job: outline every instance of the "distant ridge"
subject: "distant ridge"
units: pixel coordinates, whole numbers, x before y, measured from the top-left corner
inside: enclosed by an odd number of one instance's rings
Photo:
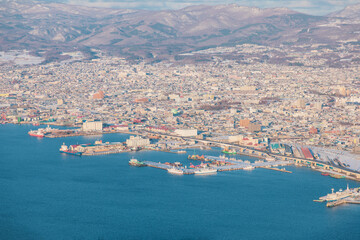
[[[234,4],[210,6],[204,5],[191,6],[178,10],[149,11],[143,10],[113,9],[78,6],[60,3],[48,3],[29,1],[4,1],[0,7],[0,50],[5,51],[13,49],[27,49],[40,54],[44,51],[51,54],[65,50],[76,49],[87,51],[92,48],[102,50],[112,54],[135,58],[166,58],[185,52],[217,46],[234,46],[239,44],[250,43],[271,46],[278,46],[282,44],[299,45],[306,43],[317,43],[335,45],[339,41],[353,38],[351,25],[343,29],[339,29],[328,25],[334,17],[351,18],[356,17],[359,11],[356,10],[360,5],[356,5],[325,17],[313,16],[301,13],[285,8],[264,9],[253,7],[245,7]]]

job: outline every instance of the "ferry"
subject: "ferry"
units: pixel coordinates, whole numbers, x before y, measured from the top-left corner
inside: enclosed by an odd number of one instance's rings
[[[209,174],[213,174],[217,172],[217,170],[216,169],[206,168],[199,168],[194,170],[194,174],[199,174],[197,175],[204,174],[202,175]]]
[[[175,174],[180,175],[184,174],[183,170],[182,170],[178,168],[172,167],[174,168],[171,168],[167,169],[168,172],[172,174]]]

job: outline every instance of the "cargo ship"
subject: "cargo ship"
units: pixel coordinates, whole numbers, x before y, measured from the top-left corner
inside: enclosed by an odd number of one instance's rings
[[[132,158],[131,160],[130,158],[129,165],[133,166],[142,167],[146,166],[147,165],[143,162],[139,161],[136,159]]]
[[[81,156],[82,154],[82,152],[74,151],[76,150],[70,150],[64,143],[59,150],[61,153],[65,153],[70,155]]]

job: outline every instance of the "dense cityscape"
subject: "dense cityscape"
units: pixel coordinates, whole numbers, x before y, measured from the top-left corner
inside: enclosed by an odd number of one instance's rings
[[[329,68],[316,68],[272,65],[268,64],[241,65],[233,61],[227,61],[190,65],[180,65],[163,63],[155,64],[130,64],[119,58],[104,57],[93,61],[20,67],[1,66],[1,75],[3,83],[0,90],[2,122],[19,123],[38,123],[50,120],[59,125],[73,125],[84,120],[100,120],[109,125],[129,125],[129,129],[147,126],[166,127],[170,129],[187,128],[195,128],[205,136],[228,136],[241,134],[259,139],[271,138],[276,141],[318,146],[354,152],[359,152],[360,123],[358,123],[360,98],[358,73],[359,67],[345,69]],[[133,124],[135,119],[140,119],[141,123]]]
[[[202,5],[176,10],[106,9],[57,3],[6,0],[0,10],[4,30],[15,29],[7,36],[0,31],[0,144],[4,155],[0,159],[0,191],[4,193],[0,207],[0,239],[80,239],[265,239],[335,239],[347,232],[345,239],[357,239],[360,196],[360,49],[358,30],[360,4],[323,16],[308,15],[285,8],[264,9],[233,4],[210,6]]]

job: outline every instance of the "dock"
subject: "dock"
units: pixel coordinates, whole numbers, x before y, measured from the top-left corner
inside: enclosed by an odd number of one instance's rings
[[[231,159],[233,160],[216,157],[210,156],[206,156],[207,159],[214,160],[220,160],[229,163],[228,165],[218,166],[212,166],[211,169],[216,169],[218,173],[219,172],[227,171],[244,170],[251,170],[257,168],[264,168],[272,170],[280,171],[281,172],[292,173],[291,171],[283,170],[285,169],[274,168],[274,166],[278,166],[289,165],[292,163],[288,161],[282,161],[262,162],[258,162],[252,163],[248,161],[237,160]],[[148,161],[144,161],[145,164],[150,167],[166,170],[167,170],[173,167],[172,166],[159,162]],[[178,169],[182,170],[185,175],[194,174],[195,169],[182,167],[178,167]]]
[[[360,204],[360,198],[356,198],[350,197],[348,198],[346,198],[331,202],[329,202],[325,205],[328,207],[334,207],[344,204]]]
[[[288,173],[292,173],[292,172],[285,169],[282,169],[270,167],[259,167],[262,168],[272,170],[283,172]]]
[[[162,163],[158,162],[148,161],[142,161],[149,167],[151,167],[160,169],[167,170],[171,168],[172,168],[172,166]],[[194,169],[190,169],[182,167],[178,167],[183,171],[183,174],[188,174],[186,175],[194,174]]]

